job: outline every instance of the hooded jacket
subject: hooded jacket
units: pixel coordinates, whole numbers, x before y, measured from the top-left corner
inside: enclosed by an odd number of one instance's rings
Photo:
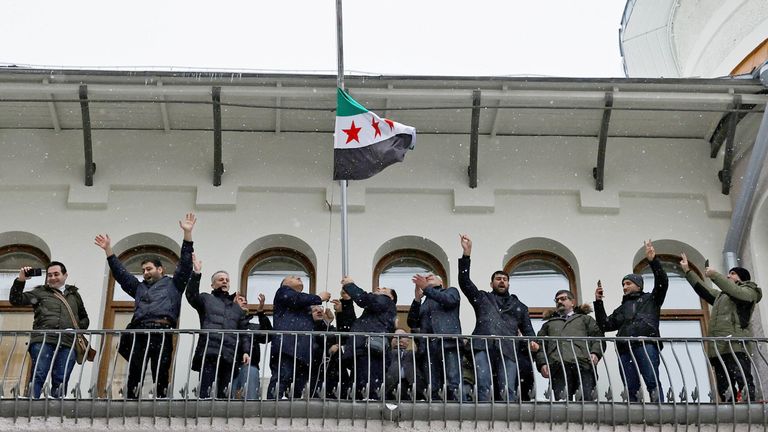
[[[712,306],[710,313],[708,336],[716,337],[748,338],[753,336],[750,321],[754,307],[762,299],[762,292],[755,282],[751,281],[741,282],[733,282],[723,275],[716,272],[710,277],[720,290],[708,287],[704,283],[695,272],[689,270],[686,274],[686,278],[699,296]],[[707,344],[707,353],[709,357],[717,357],[717,353],[724,354],[734,352],[745,352],[745,344],[735,340],[731,344],[726,341]]]
[[[470,279],[470,256],[463,256],[459,261],[459,284],[460,288],[474,309],[476,317],[476,325],[472,335],[519,336],[519,332],[524,336],[535,336],[528,312],[528,307],[524,304],[514,295],[508,292],[502,295],[492,292],[479,290]],[[494,339],[487,339],[487,344],[490,349],[501,349],[504,356],[511,359],[516,359],[517,346],[515,340],[506,339],[502,340]],[[473,339],[471,348],[475,351],[485,350],[486,344],[483,339]]]
[[[593,310],[588,304],[584,304],[579,307],[574,308],[574,313],[568,318],[554,310],[549,311],[544,314],[544,322],[538,334],[542,339],[543,347],[536,353],[536,362],[539,369],[544,365],[550,364],[550,369],[553,364],[572,363],[578,362],[585,366],[590,367],[591,363],[591,354],[595,354],[600,359],[604,350],[600,340],[586,340],[587,337],[604,337],[595,319],[588,315]],[[575,337],[571,340],[551,340],[545,336]]]
[[[621,305],[608,317],[602,299],[594,302],[596,321],[603,332],[617,331],[616,337],[630,337],[637,336],[660,337],[659,328],[660,313],[669,285],[668,278],[658,258],[655,258],[649,263],[654,275],[654,289],[649,293],[641,291],[628,294],[623,296]],[[629,348],[626,342],[618,342],[616,345],[619,352],[626,352]]]
[[[15,306],[32,306],[34,311],[33,330],[52,330],[73,329],[74,327],[70,314],[66,307],[54,293],[55,289],[45,285],[37,286],[30,291],[24,292],[25,283],[17,278],[12,285],[9,296],[9,302]],[[71,308],[80,329],[87,329],[89,325],[89,319],[77,287],[65,284],[63,295]],[[30,343],[43,342],[53,344],[59,344],[59,335],[51,333],[45,336],[41,333],[32,333]],[[71,347],[73,342],[73,334],[62,334],[60,343],[62,347]]]
[[[199,293],[200,273],[194,273],[190,279],[185,295],[191,306],[197,310],[202,330],[247,330],[249,317],[246,313],[234,300],[235,294],[230,295],[222,290],[215,290],[211,293]],[[200,371],[204,357],[215,357],[232,364],[239,364],[244,353],[250,353],[250,335],[224,331],[220,332],[201,333],[196,348],[192,364],[192,370]]]

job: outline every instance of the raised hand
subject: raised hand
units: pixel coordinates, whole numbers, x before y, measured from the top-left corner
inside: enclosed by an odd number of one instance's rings
[[[646,241],[644,241],[646,256],[647,260],[651,261],[655,258],[656,254],[655,249],[650,239]]]
[[[331,296],[329,292],[325,291],[324,291],[317,294],[321,299],[324,303],[325,302],[329,301]]]
[[[107,256],[111,256],[113,253],[111,246],[111,240],[108,234],[98,234],[94,240],[94,244],[95,244],[104,250]]]
[[[338,299],[334,299],[330,301],[333,305],[333,308],[336,313],[340,313],[342,310],[342,305],[340,300]]]
[[[680,265],[683,270],[687,273],[690,269],[689,263],[687,257],[685,253],[681,253],[681,258]]]
[[[354,283],[354,280],[349,276],[344,276],[341,281],[341,285],[343,286],[352,283]]]
[[[604,298],[604,291],[600,280],[598,280],[597,285],[595,292],[595,300],[598,301],[602,301]]]
[[[335,317],[334,313],[333,312],[330,308],[325,308],[324,313],[324,317],[325,321],[329,322],[329,323],[333,321]]]
[[[194,273],[200,274],[201,273],[202,265],[202,261],[197,259],[197,255],[193,252],[192,254],[193,268]]]
[[[21,268],[18,276],[18,280],[21,282],[23,282],[27,280],[29,278],[26,276],[26,272],[30,270],[31,270],[32,267],[26,266]]]
[[[185,218],[179,221],[179,225],[184,233],[184,240],[188,241],[192,241],[191,234],[196,222],[196,217],[194,213],[186,213]]]
[[[466,234],[460,234],[460,241],[463,252],[463,255],[468,256],[472,255],[471,254],[472,248],[472,241],[468,235]]]
[[[265,299],[265,295],[262,293],[261,292],[258,296],[258,300],[257,313],[259,313],[263,312],[266,298]]]

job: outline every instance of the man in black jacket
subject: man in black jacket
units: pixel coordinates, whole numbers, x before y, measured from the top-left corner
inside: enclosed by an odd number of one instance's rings
[[[98,234],[95,239],[95,244],[104,250],[114,279],[128,295],[135,299],[135,308],[131,324],[132,329],[148,329],[155,330],[176,328],[179,319],[182,295],[192,274],[192,254],[193,250],[192,231],[197,220],[193,213],[189,213],[178,223],[184,233],[180,256],[180,260],[172,277],[166,276],[160,260],[156,258],[145,260],[141,263],[144,281],[140,281],[124,267],[112,250],[110,237],[106,234]],[[134,399],[140,394],[146,363],[151,360],[151,372],[156,387],[155,396],[163,398],[167,397],[170,368],[172,358],[173,340],[170,334],[162,333],[143,333],[137,332],[129,345],[133,347],[128,356],[129,368],[127,383],[127,398]]]
[[[73,318],[69,311],[71,310],[77,322],[77,328],[88,329],[89,319],[77,287],[65,284],[68,275],[66,268],[61,262],[53,261],[46,268],[46,284],[38,286],[28,291],[24,291],[25,284],[28,279],[27,272],[33,269],[29,267],[22,267],[10,290],[9,301],[13,306],[32,306],[34,311],[33,330],[57,330],[74,328]],[[72,348],[74,339],[73,334],[32,333],[29,346],[31,364],[29,368],[33,371],[32,394],[34,398],[40,398],[43,386],[50,369],[51,379],[51,397],[58,398],[65,396],[68,381],[76,360],[76,354]]]
[[[527,308],[515,295],[509,293],[509,275],[504,271],[495,271],[491,277],[491,292],[480,291],[470,279],[470,258],[472,247],[472,241],[468,235],[462,234],[460,238],[463,254],[459,261],[459,286],[475,310],[476,325],[472,335],[515,336],[535,336]],[[502,390],[502,398],[511,401],[516,400],[517,358],[516,340],[510,339],[475,338],[472,342],[476,372],[475,376],[477,388],[476,401],[489,401],[492,396],[490,392],[492,379],[496,382],[494,388]],[[538,352],[539,345],[534,341],[530,341],[531,352]]]
[[[198,313],[202,330],[220,330],[200,334],[192,363],[192,370],[200,372],[199,398],[210,398],[212,393],[218,398],[227,398],[227,388],[239,365],[247,366],[250,361],[250,337],[246,334],[238,335],[225,330],[247,330],[249,318],[246,313],[234,299],[235,295],[229,295],[230,282],[228,272],[218,271],[211,276],[212,293],[199,293],[202,264],[193,253],[193,273],[185,293],[188,302]]]
[[[413,280],[415,287],[415,295],[408,314],[407,322],[414,333],[425,334],[461,334],[461,325],[459,316],[460,296],[458,289],[454,287],[444,287],[442,279],[434,275],[414,275]],[[439,399],[439,392],[443,392],[444,400],[457,400],[463,393],[460,389],[462,381],[461,362],[458,347],[458,338],[417,338],[417,358],[423,376],[428,377],[428,381],[431,385],[432,400]]]
[[[654,275],[654,287],[651,293],[643,292],[644,279],[640,274],[628,274],[621,280],[624,294],[621,305],[608,317],[603,303],[604,293],[600,283],[596,289],[594,306],[597,323],[603,332],[618,331],[616,337],[660,337],[659,324],[661,309],[668,290],[668,278],[656,256],[652,241],[644,241],[646,256]],[[641,341],[634,342],[617,342],[616,346],[619,353],[621,375],[626,387],[628,399],[632,402],[638,402],[641,388],[640,375],[644,381],[652,402],[663,402],[664,394],[659,388],[660,343]]]
[[[344,349],[344,356],[355,359],[354,363],[356,388],[356,399],[379,399],[382,395],[379,390],[383,383],[385,359],[389,343],[384,336],[354,336],[347,339]],[[360,317],[355,320],[351,327],[351,332],[370,333],[393,333],[395,329],[397,293],[392,289],[380,287],[375,289],[373,293],[366,292],[356,285],[348,275],[342,279],[342,288],[358,306],[363,307],[363,312]]]

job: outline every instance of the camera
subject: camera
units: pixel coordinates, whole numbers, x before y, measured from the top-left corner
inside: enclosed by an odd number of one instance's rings
[[[42,268],[32,268],[30,269],[25,271],[25,276],[28,277],[42,276]]]

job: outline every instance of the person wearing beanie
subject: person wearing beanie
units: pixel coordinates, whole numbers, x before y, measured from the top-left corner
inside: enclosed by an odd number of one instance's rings
[[[711,337],[734,337],[733,343],[725,341],[707,344],[707,355],[715,373],[717,393],[721,402],[727,402],[744,400],[755,401],[755,387],[752,374],[751,343],[743,343],[742,338],[749,338],[753,336],[750,320],[755,306],[762,298],[762,291],[751,279],[750,272],[741,267],[734,267],[724,276],[710,267],[705,268],[705,275],[712,280],[719,289],[709,288],[691,268],[686,255],[682,253],[680,263],[688,281],[699,296],[711,305],[709,326],[707,335]]]
[[[660,337],[659,324],[661,308],[668,290],[668,278],[656,256],[652,241],[644,241],[646,256],[654,276],[654,286],[651,292],[643,292],[644,282],[640,274],[628,274],[622,279],[623,295],[621,304],[608,316],[603,303],[604,294],[603,289],[599,282],[595,294],[595,316],[601,330],[605,332],[617,331],[616,337]],[[631,403],[639,401],[641,392],[640,375],[652,402],[664,402],[664,393],[660,388],[659,377],[660,351],[662,347],[660,342],[639,340],[631,342],[621,341],[615,343],[619,356],[621,375],[625,384],[626,396]]]

